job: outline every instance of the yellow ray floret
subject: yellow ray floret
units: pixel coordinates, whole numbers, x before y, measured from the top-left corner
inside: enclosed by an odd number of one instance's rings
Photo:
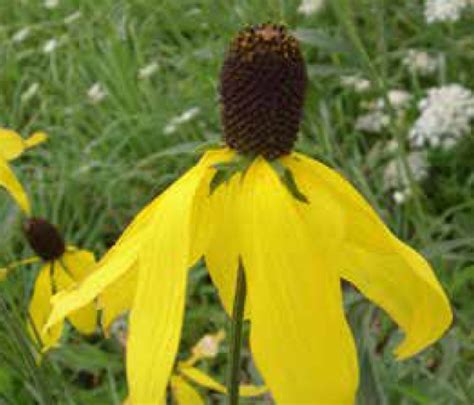
[[[53,327],[74,311],[87,305],[97,297],[102,297],[104,308],[112,300],[108,323],[121,311],[130,309],[130,326],[127,350],[127,372],[131,404],[150,403],[162,404],[171,376],[179,343],[184,311],[188,270],[197,259],[203,256],[226,309],[231,312],[239,258],[244,266],[248,292],[246,317],[250,320],[251,349],[258,368],[277,403],[309,403],[319,405],[353,405],[358,382],[357,358],[354,343],[343,312],[340,280],[344,278],[352,282],[370,299],[383,308],[404,331],[405,339],[397,349],[397,356],[404,358],[415,354],[440,337],[450,325],[452,316],[448,300],[425,259],[394,236],[360,194],[341,176],[321,163],[295,153],[279,159],[280,163],[291,171],[299,189],[307,197],[308,203],[297,200],[269,163],[264,158],[256,158],[244,174],[237,174],[210,194],[210,183],[216,171],[215,165],[232,159],[233,153],[226,148],[207,152],[200,162],[147,207],[132,223],[119,241],[96,267],[95,271],[72,291],[64,292],[53,298],[53,310],[46,329]],[[121,299],[119,294],[110,294],[121,285],[130,287],[134,292]],[[174,378],[171,383],[186,395],[189,391],[181,379]],[[192,378],[196,370],[181,370],[180,377]]]
[[[25,140],[18,134],[11,130],[0,128],[0,186],[4,187],[12,196],[25,214],[29,215],[31,210],[28,198],[23,188],[17,179],[10,167],[8,162],[17,158],[27,149],[35,146],[45,141],[47,138],[46,134],[42,132],[33,133],[29,138]]]

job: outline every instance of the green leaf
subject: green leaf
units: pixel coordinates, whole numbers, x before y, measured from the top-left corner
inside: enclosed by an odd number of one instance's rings
[[[228,181],[232,176],[232,172],[228,170],[218,169],[217,170],[212,179],[210,183],[210,195],[212,195],[217,188],[222,184]]]
[[[227,162],[218,163],[212,166],[216,169],[216,172],[211,180],[210,185],[210,195],[222,184],[228,181],[236,174],[240,173],[244,176],[247,170],[250,166],[255,158],[251,157],[238,155],[232,161]]]
[[[280,161],[276,160],[271,162],[270,163],[271,167],[273,168],[283,184],[294,198],[301,202],[309,204],[308,198],[300,191],[293,174],[288,168],[286,168]]]

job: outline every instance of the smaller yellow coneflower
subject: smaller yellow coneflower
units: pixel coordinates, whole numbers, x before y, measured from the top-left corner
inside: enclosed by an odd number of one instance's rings
[[[41,218],[31,218],[26,221],[24,228],[25,235],[31,247],[37,255],[33,257],[14,263],[5,269],[0,269],[0,275],[6,276],[12,269],[22,265],[38,262],[44,262],[36,278],[32,297],[29,306],[29,330],[32,336],[45,351],[56,345],[61,337],[64,322],[59,323],[47,331],[43,330],[52,308],[50,302],[51,297],[58,292],[67,289],[86,278],[95,263],[94,253],[84,250],[80,250],[72,246],[67,246],[58,230],[52,224]],[[67,318],[75,328],[82,334],[92,334],[96,329],[97,313],[93,302],[70,314]]]
[[[35,132],[27,139],[23,139],[19,134],[12,130],[0,128],[0,186],[6,189],[16,201],[25,214],[29,215],[31,211],[29,201],[22,186],[9,166],[9,162],[19,157],[24,151],[41,143],[47,139],[47,135],[42,132]]]

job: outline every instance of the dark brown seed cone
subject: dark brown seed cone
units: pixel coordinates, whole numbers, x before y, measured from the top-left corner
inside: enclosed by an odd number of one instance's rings
[[[65,253],[65,243],[57,228],[42,218],[32,218],[27,220],[24,226],[24,233],[31,247],[39,257],[46,261],[54,260],[59,258]]]
[[[245,155],[261,155],[271,160],[289,153],[294,145],[302,116],[305,91],[307,82],[305,64],[296,39],[287,33],[285,27],[269,24],[262,24],[241,31],[232,42],[225,59],[221,73],[220,80],[221,113],[225,140],[228,146]]]

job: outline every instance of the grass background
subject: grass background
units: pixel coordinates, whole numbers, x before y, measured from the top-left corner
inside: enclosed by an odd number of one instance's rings
[[[474,55],[473,14],[468,11],[459,23],[426,25],[421,1],[335,0],[319,14],[304,16],[297,12],[299,1],[279,0],[216,1],[212,0],[127,0],[62,0],[55,9],[46,9],[41,1],[3,0],[0,5],[0,125],[17,129],[25,136],[35,130],[44,130],[50,134],[49,141],[14,164],[32,199],[35,215],[43,216],[60,226],[69,242],[102,254],[144,204],[166,187],[198,159],[200,147],[220,140],[217,79],[227,42],[243,25],[269,21],[286,23],[302,40],[311,80],[298,150],[322,159],[345,174],[358,187],[400,237],[421,250],[433,264],[452,301],[456,321],[444,339],[412,360],[396,362],[390,352],[400,336],[386,316],[349,287],[345,288],[347,312],[359,346],[361,366],[360,404],[474,404],[474,248],[474,144],[472,133],[450,152],[430,151],[430,176],[407,203],[397,206],[383,188],[383,171],[388,159],[383,147],[390,139],[406,140],[407,131],[417,115],[415,102],[404,120],[378,135],[368,135],[353,129],[362,99],[381,96],[387,89],[401,88],[411,92],[417,101],[428,87],[455,82],[474,89],[473,65]],[[116,340],[96,336],[86,340],[67,330],[63,347],[48,354],[38,367],[21,326],[37,268],[29,267],[16,271],[0,289],[7,303],[0,317],[0,402],[16,404],[45,403],[118,404],[127,395],[120,347]],[[183,357],[203,334],[225,326],[226,319],[204,268],[198,266],[191,278],[181,353]],[[21,215],[2,191],[0,202],[0,266],[31,254],[20,233]],[[436,75],[424,80],[407,73],[400,61],[409,47],[444,53],[446,62]],[[340,86],[341,74],[361,74],[378,84],[365,96]],[[173,117],[197,106],[200,114],[170,135],[163,130]],[[108,91],[104,100],[93,105],[87,97],[87,90],[98,81]],[[219,357],[203,365],[217,375],[225,375],[225,344]],[[139,69],[155,61],[160,69],[148,79],[138,79]],[[43,45],[51,38],[58,40],[59,47],[50,54],[43,53]],[[30,33],[20,44],[11,40],[15,33],[28,26]],[[33,83],[40,85],[36,94],[28,98],[24,94]],[[73,22],[65,23],[64,18],[80,10],[81,16]],[[249,359],[246,374],[258,379]],[[218,403],[223,399],[211,393],[207,397]]]

